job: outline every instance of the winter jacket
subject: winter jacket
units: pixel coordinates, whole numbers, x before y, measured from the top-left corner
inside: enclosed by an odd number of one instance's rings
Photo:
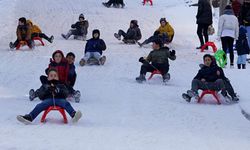
[[[198,9],[196,17],[197,21],[195,22],[198,24],[206,24],[211,25],[212,23],[212,12],[210,2],[207,0],[199,0],[198,3]]]
[[[152,62],[152,64],[167,64],[169,66],[168,58],[172,60],[175,60],[176,58],[175,54],[173,57],[172,55],[171,57],[170,52],[168,47],[163,47],[158,50],[154,50],[150,52],[146,59],[148,62]]]
[[[241,3],[237,0],[233,0],[235,1],[232,1],[232,5],[231,3],[233,11],[236,17],[239,17],[241,7]]]
[[[68,83],[72,88],[74,86],[76,79],[77,75],[75,69],[75,65],[73,64],[69,64],[69,68],[68,79]]]
[[[239,35],[239,25],[237,17],[233,14],[233,10],[231,9],[226,9],[224,12],[224,14],[220,16],[219,20],[218,29],[218,35],[219,37],[223,37],[223,32],[231,31],[232,34],[229,36],[237,40]]]
[[[237,41],[236,42],[236,46],[237,54],[240,55],[249,54],[250,49],[249,48],[248,41],[246,37],[247,30],[245,28],[241,27],[239,31],[239,37]]]
[[[161,35],[163,35],[161,34],[167,33],[168,37],[172,37],[174,34],[174,30],[171,25],[167,22],[165,26],[164,27],[160,26],[156,31],[158,31],[160,36]]]
[[[18,25],[16,32],[17,37],[19,41],[24,40],[31,40],[31,31],[30,27],[26,24],[27,25]]]
[[[249,26],[250,26],[250,3],[243,3],[242,7],[241,8],[239,19],[240,25]]]
[[[87,35],[88,31],[87,32],[89,25],[89,24],[87,20],[83,20],[85,21],[79,21],[74,24],[71,25],[71,28],[77,29],[75,30],[79,33],[77,34],[81,36],[83,35]]]
[[[42,33],[41,28],[40,30],[39,26],[32,24],[34,23],[30,20],[27,20],[27,24],[29,25],[31,30],[31,34],[36,33]]]
[[[106,44],[105,43],[102,39],[96,38],[98,39],[92,38],[88,40],[87,41],[85,48],[85,53],[88,52],[99,52],[102,56],[102,50],[103,52],[106,48]]]
[[[198,72],[196,76],[195,75],[194,79],[202,80],[200,79],[205,79],[207,83],[208,82],[214,82],[218,79],[222,79],[225,80],[226,78],[222,69],[222,68],[219,67],[215,64],[211,64],[211,66],[209,67],[204,65]],[[218,77],[217,72],[218,70],[220,73],[220,74]]]
[[[135,26],[131,28],[131,26],[127,31],[126,36],[123,38],[126,40],[136,40],[136,41],[140,40],[142,36],[141,33],[140,29],[137,24],[136,26],[135,24]]]
[[[50,61],[50,63],[47,69],[45,71],[47,75],[47,71],[51,68],[53,68],[57,70],[59,78],[59,81],[64,84],[68,84],[68,79],[69,69],[69,65],[66,59],[64,57],[60,63],[56,63],[52,58]]]
[[[69,92],[65,85],[60,83],[60,81],[54,80],[52,81],[48,81],[48,83],[44,84],[38,89],[36,93],[38,94],[39,99],[43,100],[51,98],[60,99],[64,99],[68,96]],[[54,87],[51,86],[52,82],[54,86]],[[54,97],[53,95],[54,93]]]

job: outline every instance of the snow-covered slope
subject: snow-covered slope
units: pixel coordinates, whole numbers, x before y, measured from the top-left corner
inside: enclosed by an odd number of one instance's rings
[[[249,91],[250,70],[247,65],[247,70],[223,69],[230,79],[240,97],[240,104],[224,105],[187,103],[181,98],[181,94],[190,88],[190,82],[199,69],[198,64],[202,62],[203,54],[194,49],[198,44],[195,21],[196,7],[188,7],[183,0],[154,0],[154,7],[141,5],[141,0],[127,0],[125,9],[106,8],[101,5],[102,0],[42,0],[0,0],[0,56],[1,60],[0,67],[0,150],[42,150],[46,149],[57,150],[79,149],[92,150],[153,150],[157,149],[186,150],[247,150],[250,146],[250,123],[240,113],[239,105],[250,112]],[[30,102],[27,95],[30,88],[38,88],[40,84],[39,77],[47,66],[52,53],[59,48],[65,53],[72,51],[77,55],[76,62],[78,76],[75,88],[83,92],[80,104],[72,102],[73,107],[83,112],[83,118],[75,125],[71,123],[65,125],[61,123],[61,116],[56,112],[50,112],[47,124],[40,124],[40,116],[34,121],[32,125],[26,126],[16,121],[16,115],[28,113],[40,100]],[[170,61],[170,69],[171,79],[165,87],[161,82],[161,77],[156,76],[150,81],[144,84],[135,83],[135,77],[139,75],[140,65],[137,58],[148,55],[151,48],[140,48],[136,45],[125,45],[113,38],[113,33],[120,29],[127,30],[130,20],[137,19],[143,34],[143,40],[150,36],[159,25],[160,17],[166,17],[175,29],[175,37],[171,47],[177,51],[177,61]],[[101,35],[109,48],[103,53],[108,57],[105,66],[91,66],[79,67],[78,62],[82,56],[85,42],[70,40],[66,41],[61,38],[59,34],[67,32],[71,24],[77,20],[81,12],[90,23],[88,38],[90,38],[92,30],[96,28],[101,29]],[[56,36],[53,44],[47,43],[45,47],[37,47],[33,50],[9,51],[8,43],[15,40],[15,34],[17,19],[22,16],[29,18],[35,23],[39,25],[46,34]],[[217,37],[213,36],[212,41]]]

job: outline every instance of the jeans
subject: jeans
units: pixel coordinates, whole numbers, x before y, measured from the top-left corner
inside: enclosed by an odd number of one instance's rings
[[[247,31],[248,43],[249,46],[250,44],[250,26],[245,26],[245,28]]]
[[[101,57],[101,54],[98,52],[86,52],[84,57],[82,58],[86,61],[90,58],[92,57],[98,60],[98,62]]]
[[[214,90],[216,91],[225,90],[225,85],[223,80],[222,79],[218,79],[214,82],[202,82],[202,81],[197,79],[193,79],[192,81],[192,85],[191,90],[198,94],[198,91],[199,89],[204,90]]]
[[[237,64],[246,64],[247,54],[242,54],[244,55],[238,55]]]
[[[31,117],[33,121],[40,113],[48,108],[48,107],[53,106],[54,106],[54,103],[52,98],[48,98],[50,99],[46,99],[40,103],[36,105],[36,106],[29,114]],[[75,112],[75,111],[69,102],[64,99],[54,99],[55,103],[55,105],[65,109],[71,117],[73,117]]]

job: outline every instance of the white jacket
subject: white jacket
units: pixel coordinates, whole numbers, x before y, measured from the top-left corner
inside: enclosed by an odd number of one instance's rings
[[[229,36],[235,39],[236,40],[238,39],[239,33],[239,25],[238,20],[236,16],[232,14],[233,15],[229,14],[224,14],[222,15],[221,15],[219,19],[218,32],[218,36],[220,37]]]

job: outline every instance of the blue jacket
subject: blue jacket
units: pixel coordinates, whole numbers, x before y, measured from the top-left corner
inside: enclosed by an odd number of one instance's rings
[[[73,87],[75,83],[77,75],[75,69],[75,65],[73,64],[69,64],[68,80],[70,86]]]
[[[248,42],[246,36],[247,31],[244,27],[240,27],[239,32],[239,36],[237,42],[236,40],[236,44],[237,54],[240,55],[249,54],[249,50],[250,52]]]
[[[88,40],[87,41],[85,48],[85,53],[88,52],[99,52],[102,56],[102,50],[103,52],[106,48],[106,44],[105,43],[102,39],[96,38],[98,39],[92,38]]]

